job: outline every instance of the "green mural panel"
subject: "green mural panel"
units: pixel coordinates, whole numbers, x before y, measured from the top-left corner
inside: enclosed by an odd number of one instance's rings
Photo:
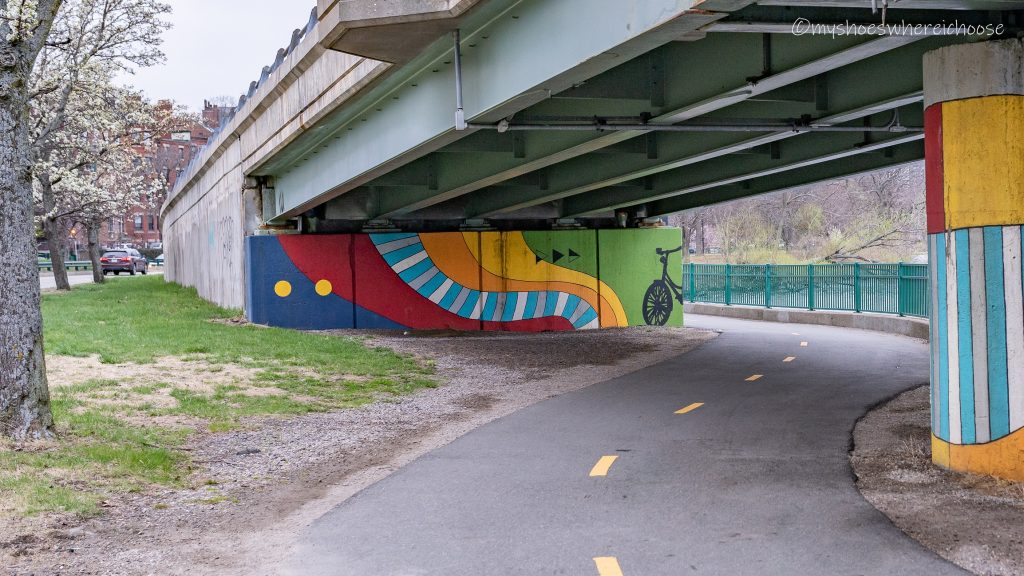
[[[613,290],[620,300],[625,311],[629,325],[658,325],[681,326],[683,317],[681,300],[682,250],[682,233],[680,228],[663,228],[645,229],[598,230],[599,258],[599,275],[603,283]]]
[[[597,278],[597,242],[595,230],[568,230],[566,231],[528,231],[522,233],[526,242],[538,260],[546,261],[557,266],[584,273]]]

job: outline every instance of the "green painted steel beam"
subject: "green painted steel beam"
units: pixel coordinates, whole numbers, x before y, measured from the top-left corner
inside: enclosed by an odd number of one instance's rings
[[[492,190],[482,190],[471,195],[467,217],[489,217],[499,213],[589,192],[611,185],[636,179],[777,141],[804,135],[787,131],[753,136],[749,133],[659,133],[656,158],[626,157],[612,163],[591,154],[566,161],[548,169],[549,190],[513,197]],[[921,58],[923,53],[950,40],[941,38],[915,44],[840,68],[825,75],[824,82],[828,90],[828,108],[832,113],[817,113],[823,124],[842,124],[868,115],[921,101]],[[872,81],[880,74],[890,80],[883,83]],[[779,106],[762,104],[768,110]]]
[[[494,122],[653,49],[720,18],[725,13],[689,12],[689,3],[676,0],[525,0],[510,2],[490,0],[472,12],[461,22],[466,117],[475,122]],[[292,216],[356,188],[397,168],[470,134],[454,130],[455,91],[451,38],[441,38],[411,63],[392,73],[383,87],[371,91],[339,112],[344,122],[333,121],[311,129],[321,134],[315,143],[305,142],[300,158],[288,151],[295,163],[274,166],[276,204],[270,211],[278,218]]]
[[[654,110],[653,124],[673,124],[715,112],[833,70],[878,56],[921,40],[920,37],[892,37],[874,38],[848,37],[833,39],[828,37],[792,38],[782,37],[773,46],[773,60],[779,67],[777,72],[755,81],[750,80],[759,73],[763,58],[761,40],[753,35],[714,35],[698,42],[676,42],[658,50],[660,60],[666,71],[663,90],[666,105]],[[590,153],[597,149],[647,134],[641,131],[624,132],[538,133],[536,138],[547,145],[528,147],[524,158],[506,158],[497,171],[492,164],[469,168],[447,164],[439,167],[437,188],[411,189],[382,203],[380,217],[394,217],[440,203],[494,185],[498,182],[532,171],[555,165]],[[527,114],[543,113],[546,106],[557,106],[546,102],[527,110]],[[484,201],[479,214],[494,213]],[[723,66],[720,56],[724,53],[730,54],[728,65]],[[625,66],[647,67],[643,60]],[[567,144],[560,148],[554,144],[559,139]]]
[[[659,134],[657,159],[620,158],[616,163],[603,162],[591,156],[582,161],[559,165],[548,173],[548,188],[513,197],[503,196],[492,188],[471,197],[466,213],[472,217],[486,216],[565,198],[572,202],[579,197],[585,197],[595,204],[594,211],[609,210],[620,206],[622,202],[603,205],[599,204],[615,199],[603,193],[608,187],[653,176],[722,157],[771,146],[785,149],[780,142],[810,134],[787,131],[751,136],[747,133],[673,134]],[[824,125],[838,125],[920,102],[922,97],[920,91],[852,109],[846,112],[827,116],[820,122]],[[887,121],[889,117],[882,117],[876,124]],[[920,114],[909,114],[910,119]],[[572,183],[566,186],[567,177]]]
[[[753,178],[742,182],[733,182],[675,196],[647,204],[648,216],[659,216],[698,207],[711,205],[741,198],[784,190],[920,161],[924,156],[923,140],[916,140],[889,147],[887,153],[857,154],[806,166],[799,170],[784,171]]]
[[[724,156],[695,165],[662,173],[650,178],[649,185],[638,190],[599,190],[565,199],[562,206],[563,217],[572,217],[605,213],[613,209],[631,207],[678,195],[778,172],[804,169],[819,163],[876,151],[898,144],[923,139],[923,133],[899,134],[877,133],[867,142],[861,133],[839,133],[813,133],[782,143],[780,147],[781,157],[777,159],[763,156]]]

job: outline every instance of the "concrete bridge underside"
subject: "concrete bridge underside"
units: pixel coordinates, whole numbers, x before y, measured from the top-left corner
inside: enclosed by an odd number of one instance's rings
[[[936,460],[946,466],[1024,478],[1024,325],[1021,227],[1024,217],[1024,1],[902,0],[805,0],[407,0],[392,2],[320,0],[312,18],[241,99],[235,114],[183,176],[163,208],[168,277],[223,305],[243,308],[254,322],[299,328],[355,327],[544,330],[682,323],[677,272],[682,241],[679,231],[657,226],[657,217],[677,211],[926,159],[932,278],[933,403]]]

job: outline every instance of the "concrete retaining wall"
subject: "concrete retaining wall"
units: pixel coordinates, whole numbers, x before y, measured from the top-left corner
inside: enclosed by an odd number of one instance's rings
[[[272,73],[262,81],[179,180],[163,207],[162,223],[166,254],[166,279],[196,288],[200,296],[222,306],[236,308],[245,307],[245,290],[243,238],[262,222],[262,200],[258,189],[242,190],[247,176],[259,172],[259,168],[313,125],[382,75],[391,65],[326,49],[321,44],[321,27],[315,26],[308,30]]]
[[[756,307],[736,306],[727,306],[718,304],[686,303],[684,309],[686,313],[720,316],[742,319],[831,326],[869,330],[896,334],[928,340],[929,336],[929,325],[926,320],[913,318],[877,314],[828,311],[791,310],[774,308],[770,309]]]

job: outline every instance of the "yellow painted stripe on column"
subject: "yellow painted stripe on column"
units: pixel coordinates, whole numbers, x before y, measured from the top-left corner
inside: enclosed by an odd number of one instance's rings
[[[944,191],[947,229],[955,229],[995,225],[1012,225],[1024,223],[1024,95],[1001,95],[944,102],[942,110]]]
[[[745,379],[747,381],[755,381],[760,379],[764,376],[760,374],[755,374]]]
[[[797,358],[793,356],[787,356],[782,362],[789,363],[795,360]]]
[[[598,571],[599,576],[623,576],[621,569],[616,557],[594,557],[594,561]]]
[[[605,455],[607,456],[602,456],[591,470],[589,475],[592,477],[605,476],[607,475],[609,470],[613,463],[617,460],[618,456],[612,455]]]
[[[1024,481],[1024,459],[1020,458],[1024,450],[1024,428],[996,440],[985,444],[964,445],[947,442],[932,435],[932,459],[935,464],[954,470],[996,476],[1009,480]]]
[[[693,403],[689,405],[676,411],[675,414],[685,414],[694,410],[704,405],[703,403]]]

